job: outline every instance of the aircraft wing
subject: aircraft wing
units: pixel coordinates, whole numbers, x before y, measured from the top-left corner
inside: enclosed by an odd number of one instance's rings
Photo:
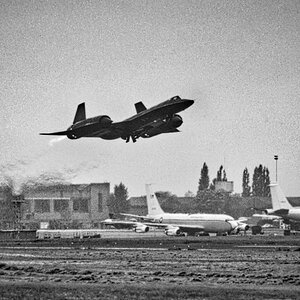
[[[289,211],[289,209],[278,209],[280,210],[276,210],[272,213],[280,216],[284,216],[283,217],[287,215]]]
[[[120,220],[108,219],[101,222],[101,223],[105,225],[109,225],[113,226],[118,229],[125,228],[131,228],[140,233],[147,232],[149,231],[149,227],[152,227],[165,229],[166,234],[169,235],[179,235],[182,233],[193,234],[204,231],[204,227],[203,226],[193,225],[171,224],[162,223],[156,222],[142,222],[132,221]],[[132,217],[134,217],[132,216],[139,217],[136,215],[132,215],[126,214],[128,217],[128,215]]]
[[[120,215],[127,216],[127,217],[140,218],[145,218],[145,216],[143,216],[132,214],[120,213]]]
[[[166,229],[165,230],[166,235],[179,235],[183,233],[188,233],[186,234],[194,235],[195,233],[199,233],[204,232],[204,227],[199,225],[191,225],[175,224],[155,223],[147,223],[143,222],[143,224],[150,227],[162,228]]]
[[[146,224],[135,221],[117,220],[111,219],[107,219],[101,222],[101,223],[107,226],[112,226],[116,228],[117,229],[129,228],[132,229],[138,233],[144,233],[149,231],[149,226],[146,225]]]
[[[101,223],[105,225],[111,225],[119,229],[122,228],[134,228],[138,222],[134,221],[130,221],[114,219],[107,219],[101,222]]]
[[[147,217],[148,216],[143,216],[131,214],[120,213],[120,215],[127,217],[129,217],[139,219],[144,221],[155,222],[155,219]]]

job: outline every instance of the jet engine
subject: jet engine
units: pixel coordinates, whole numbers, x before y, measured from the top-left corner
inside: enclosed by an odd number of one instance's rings
[[[247,224],[233,220],[229,220],[231,221],[226,221],[231,225],[232,229],[231,232],[234,233],[239,233],[241,231],[246,231],[250,229],[250,226]]]
[[[168,122],[168,127],[175,128],[180,127],[182,125],[183,121],[181,116],[180,115],[176,115],[176,114],[172,116]]]
[[[109,127],[111,125],[112,121],[110,117],[106,115],[103,115],[98,117],[98,121],[101,125],[101,127]]]
[[[175,236],[180,234],[181,232],[179,227],[173,227],[171,228],[167,228],[165,229],[165,233],[166,235]]]
[[[236,221],[234,220],[231,220],[227,221],[231,226],[232,229],[230,230],[235,230],[239,225],[240,224]]]
[[[144,138],[148,138],[164,133],[174,132],[178,132],[178,130],[176,128],[181,126],[183,122],[181,116],[177,115],[173,115],[173,116],[164,120],[162,120],[156,123],[154,127],[146,128],[145,131],[140,134],[140,136]]]
[[[264,210],[265,214],[269,215],[274,213],[274,210],[272,209],[266,209]]]
[[[135,232],[140,233],[144,233],[149,231],[149,227],[143,224],[139,224],[135,227],[134,231],[135,229]]]
[[[69,139],[77,139],[80,138],[75,135],[76,134],[70,133],[68,133],[67,136]]]
[[[238,230],[241,231],[246,231],[250,229],[250,226],[247,224],[242,223],[241,225],[241,222],[238,226]]]

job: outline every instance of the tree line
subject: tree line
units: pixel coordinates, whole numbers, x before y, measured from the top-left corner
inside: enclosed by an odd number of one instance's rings
[[[215,177],[210,181],[208,165],[204,162],[201,170],[201,174],[198,183],[198,190],[196,196],[192,196],[190,201],[187,206],[179,202],[177,196],[169,192],[155,192],[164,210],[168,212],[183,212],[192,213],[196,211],[210,213],[228,213],[234,216],[239,216],[248,214],[247,209],[252,214],[251,210],[257,206],[265,207],[270,205],[270,199],[265,199],[270,197],[270,192],[269,183],[270,185],[269,171],[267,167],[260,165],[254,169],[252,177],[252,185],[250,185],[250,176],[247,166],[244,170],[242,176],[242,192],[241,196],[237,195],[231,195],[227,192],[214,190],[217,181],[227,181],[227,176],[225,168],[221,165],[218,170]],[[109,211],[114,214],[128,211],[129,207],[128,196],[128,189],[122,182],[114,187],[114,193],[110,194],[109,205]]]
[[[257,168],[256,166],[252,177],[252,186],[250,186],[250,176],[247,166],[244,170],[242,176],[242,196],[245,197],[255,196],[262,197],[270,197],[270,186],[269,188],[270,181],[269,172],[268,168],[260,164]],[[215,178],[214,178],[210,184],[209,173],[208,165],[204,162],[203,166],[201,170],[201,173],[198,185],[198,190],[197,195],[201,191],[209,189],[211,190],[215,190],[215,185],[216,181],[227,181],[226,172],[222,165],[220,167]]]

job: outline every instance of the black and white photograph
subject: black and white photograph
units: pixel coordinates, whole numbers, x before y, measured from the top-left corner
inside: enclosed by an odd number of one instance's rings
[[[1,56],[0,123],[0,299],[273,299],[300,299],[300,0],[0,0],[0,52]]]

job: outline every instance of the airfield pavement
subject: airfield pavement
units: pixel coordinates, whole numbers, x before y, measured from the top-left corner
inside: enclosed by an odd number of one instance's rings
[[[238,236],[216,237],[168,237],[161,234],[131,234],[126,234],[121,233],[107,236],[103,234],[102,238],[77,240],[0,241],[0,299],[236,299],[300,299],[300,236]]]

